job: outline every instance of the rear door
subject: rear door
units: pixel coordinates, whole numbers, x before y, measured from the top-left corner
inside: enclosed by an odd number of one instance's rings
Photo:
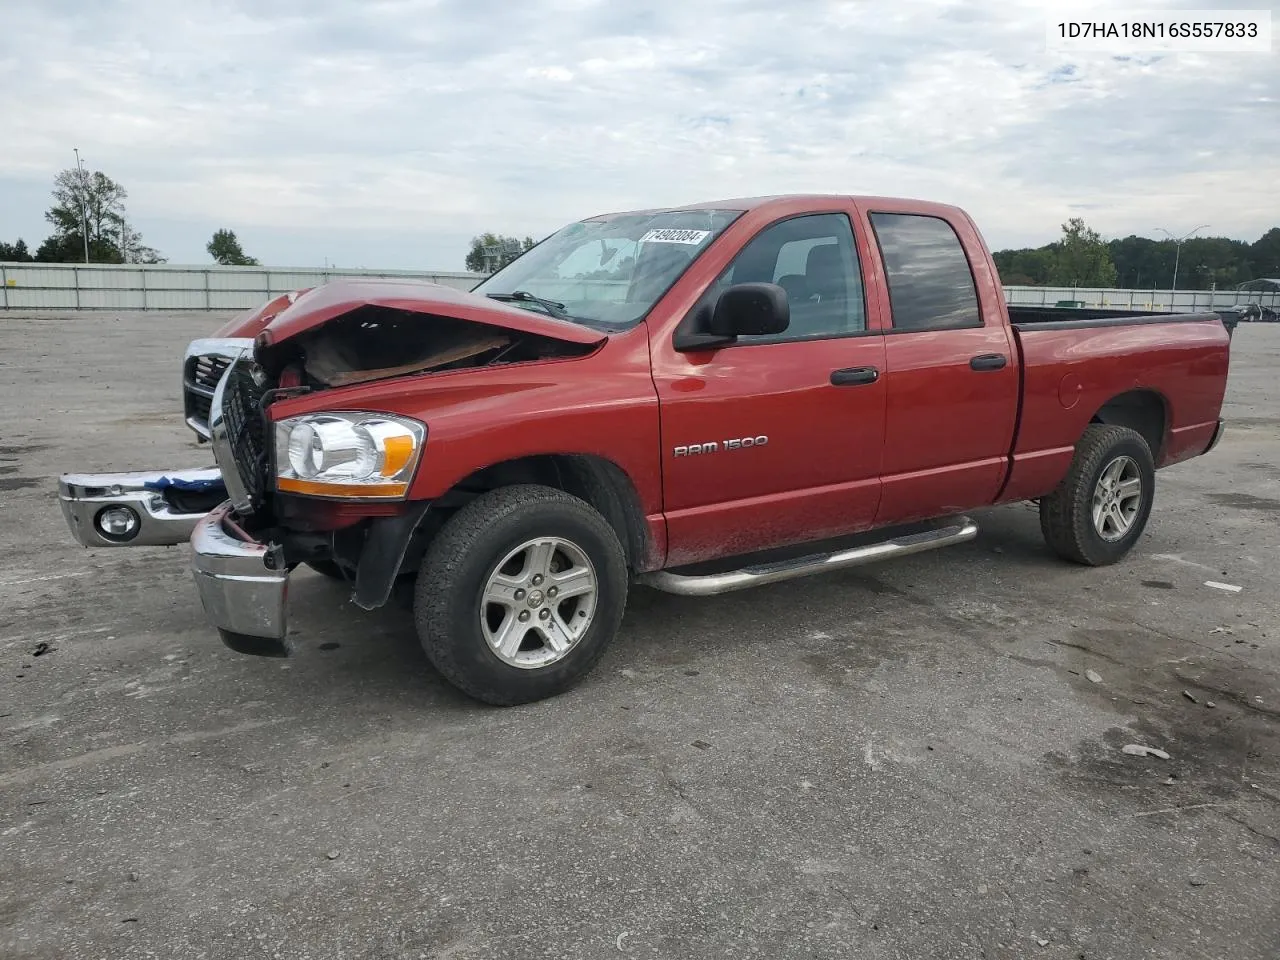
[[[655,331],[651,345],[654,380],[660,400],[664,502],[669,544],[668,564],[673,566],[866,529],[873,522],[878,504],[880,459],[885,423],[884,342],[874,325],[869,326],[850,209],[787,218],[763,227],[709,287],[698,304],[712,303],[729,284],[751,281],[776,282],[787,290],[793,320],[784,334],[741,338],[735,344],[694,352],[675,352],[670,334]]]
[[[967,217],[869,210],[865,212],[885,282],[877,286],[882,316],[887,319],[885,334],[888,389],[882,496],[875,524],[880,525],[949,514],[993,502],[1005,478],[1015,425],[1019,387],[1016,350],[997,297],[1002,295],[998,280],[987,271],[985,249]],[[985,294],[980,297],[971,263],[981,264]]]

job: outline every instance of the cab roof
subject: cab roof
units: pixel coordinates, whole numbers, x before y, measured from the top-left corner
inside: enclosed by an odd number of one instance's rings
[[[860,205],[880,211],[929,214],[948,213],[964,213],[952,205],[917,199],[868,195],[830,194],[779,194],[774,195],[707,201],[674,206],[628,211],[618,211],[596,215],[601,218],[628,214],[651,214],[689,212],[702,210],[761,211],[767,213],[776,208],[778,212],[798,212],[808,207],[818,209],[851,200]]]

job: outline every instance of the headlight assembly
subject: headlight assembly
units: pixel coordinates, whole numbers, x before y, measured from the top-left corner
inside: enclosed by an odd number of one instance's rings
[[[405,497],[420,458],[426,432],[424,425],[412,419],[385,414],[350,412],[334,412],[304,415],[283,420],[275,424],[276,488],[281,492],[327,497],[376,498],[399,499]]]

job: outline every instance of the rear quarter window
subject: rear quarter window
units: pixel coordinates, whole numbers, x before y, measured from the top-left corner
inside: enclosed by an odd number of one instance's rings
[[[966,254],[952,226],[941,218],[920,215],[873,213],[870,218],[884,263],[891,305],[893,330],[917,331],[981,326],[975,282]]]

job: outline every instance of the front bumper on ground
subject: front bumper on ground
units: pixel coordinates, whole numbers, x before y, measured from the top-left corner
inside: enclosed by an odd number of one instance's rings
[[[97,547],[176,545],[187,541],[204,512],[183,512],[174,507],[162,493],[165,485],[175,483],[211,487],[221,484],[221,473],[216,467],[172,471],[106,474],[66,474],[59,479],[59,499],[64,516],[75,539],[84,546]],[[133,535],[113,537],[105,533],[97,521],[103,511],[115,507],[131,509],[138,520]]]
[[[287,592],[289,575],[281,546],[258,542],[235,522],[232,503],[226,502],[213,510],[196,524],[191,536],[193,574],[204,609],[211,622],[222,631],[251,637],[282,639],[287,631]]]

